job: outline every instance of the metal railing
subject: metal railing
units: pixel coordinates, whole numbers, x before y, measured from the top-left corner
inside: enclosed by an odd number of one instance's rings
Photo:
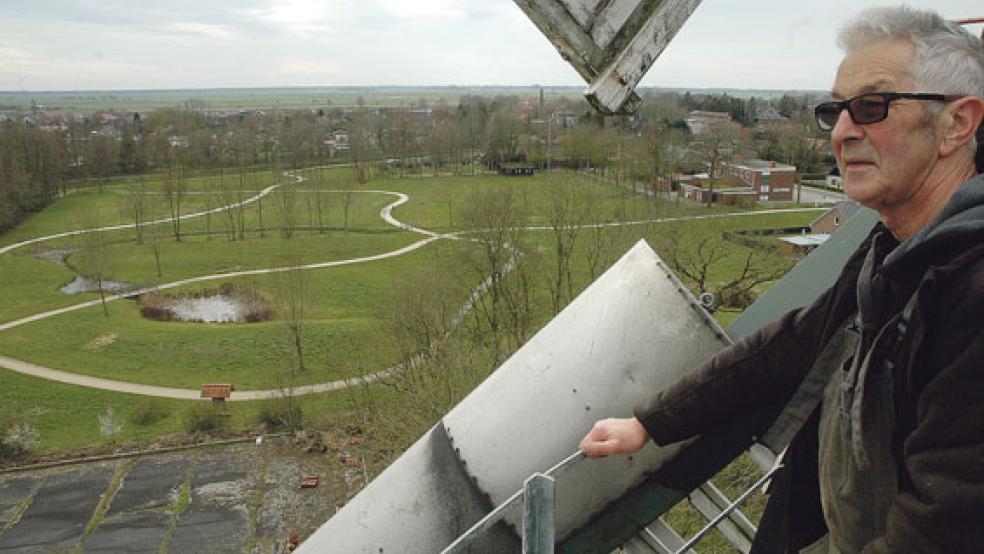
[[[502,520],[508,509],[515,507],[521,499],[524,505],[523,546],[523,554],[544,554],[553,552],[554,542],[554,503],[555,475],[571,467],[579,461],[585,458],[582,452],[576,451],[544,473],[535,473],[526,480],[523,487],[469,529],[440,553],[443,554],[455,554],[462,553],[480,536]]]
[[[555,475],[571,467],[586,457],[579,451],[570,455],[544,473],[535,473],[526,479],[522,488],[516,492],[472,526],[441,552],[441,554],[456,554],[465,552],[476,540],[502,520],[510,509],[515,508],[521,500],[523,504],[522,554],[553,554],[555,545]],[[742,504],[757,490],[763,487],[782,465],[776,462],[769,470],[734,501],[715,509],[713,516],[705,509],[698,510],[708,519],[708,524],[686,542],[680,541],[672,548],[662,548],[653,550],[682,554],[687,553],[713,529],[728,521]],[[647,532],[649,528],[643,528],[641,533]],[[711,489],[716,490],[711,484]]]

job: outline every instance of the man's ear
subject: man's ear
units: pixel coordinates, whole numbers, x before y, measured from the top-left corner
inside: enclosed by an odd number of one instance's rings
[[[978,173],[984,173],[984,122],[978,128],[976,135],[977,147],[976,155],[975,159],[976,169]]]
[[[974,96],[968,96],[950,103],[949,109],[945,111],[945,127],[943,131],[943,139],[940,145],[940,157],[948,157],[969,142],[977,133],[984,119],[984,101]]]

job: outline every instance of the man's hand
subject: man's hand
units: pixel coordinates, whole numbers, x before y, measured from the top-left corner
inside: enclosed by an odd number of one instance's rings
[[[621,455],[634,453],[641,449],[649,438],[648,434],[640,422],[635,418],[617,419],[611,418],[596,422],[591,430],[580,443],[580,450],[589,458],[598,458],[613,455]]]

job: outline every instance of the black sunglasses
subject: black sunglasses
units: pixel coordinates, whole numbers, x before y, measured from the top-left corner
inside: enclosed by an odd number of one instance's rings
[[[854,124],[869,124],[878,122],[887,118],[891,102],[900,99],[910,99],[947,102],[957,100],[963,97],[962,95],[949,95],[930,93],[900,93],[879,92],[875,93],[865,93],[846,100],[821,103],[815,107],[815,115],[819,128],[825,131],[831,131],[836,124],[842,110],[846,108]]]

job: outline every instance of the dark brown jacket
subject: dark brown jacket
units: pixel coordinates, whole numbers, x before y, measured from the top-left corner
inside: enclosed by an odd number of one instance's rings
[[[876,271],[870,282],[875,309],[863,319],[862,351],[873,348],[870,339],[891,321],[885,342],[899,348],[875,347],[871,367],[892,372],[895,385],[895,427],[892,444],[898,470],[899,491],[892,503],[884,535],[866,546],[863,552],[984,552],[984,216],[984,180],[979,176],[965,186],[964,203],[971,197],[976,204],[953,220],[961,223],[929,237],[913,248],[909,244]],[[659,395],[651,406],[636,413],[652,438],[662,446],[706,432],[749,411],[774,408],[774,414],[787,401],[835,330],[857,308],[857,284],[862,262],[876,235],[880,235],[880,260],[897,245],[880,223],[847,263],[837,282],[808,307],[793,311],[716,356]],[[782,536],[788,552],[796,552],[821,536],[826,529],[820,508],[817,475],[817,417],[816,413],[792,442],[789,456],[789,502],[782,517],[767,513],[762,519],[784,529],[759,529],[760,536]],[[918,291],[908,325],[899,326],[897,316]]]

